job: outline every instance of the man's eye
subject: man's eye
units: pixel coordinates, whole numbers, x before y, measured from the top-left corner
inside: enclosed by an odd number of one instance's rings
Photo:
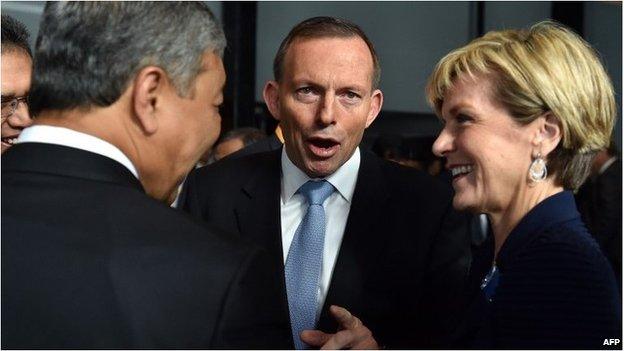
[[[351,105],[354,105],[360,102],[361,97],[358,93],[351,91],[347,91],[343,93],[342,92],[341,97],[344,103]]]
[[[301,88],[300,88],[296,91],[300,94],[311,94],[313,93],[313,89],[310,87],[303,87]]]
[[[311,87],[301,87],[296,90],[296,98],[300,101],[306,103],[311,103],[317,101],[319,97],[319,93],[315,88]]]

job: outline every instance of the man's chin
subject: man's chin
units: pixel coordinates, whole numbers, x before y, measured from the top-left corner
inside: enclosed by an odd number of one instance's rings
[[[340,167],[335,164],[331,158],[327,160],[317,161],[310,161],[306,162],[307,167],[304,171],[309,177],[314,178],[323,178],[328,176],[332,174]]]

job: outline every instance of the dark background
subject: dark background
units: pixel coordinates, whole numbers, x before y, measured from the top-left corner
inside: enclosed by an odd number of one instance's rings
[[[265,82],[272,78],[272,60],[281,41],[296,23],[312,16],[327,15],[346,18],[360,25],[373,42],[380,58],[382,69],[381,87],[385,100],[381,114],[365,134],[363,147],[370,147],[380,135],[397,135],[407,138],[435,137],[440,128],[440,124],[427,105],[424,94],[424,87],[429,74],[438,60],[448,52],[491,30],[526,27],[541,20],[553,19],[572,27],[598,50],[613,80],[619,109],[621,108],[622,64],[622,2],[604,1],[572,2],[544,1],[540,2],[295,2],[233,2],[210,1],[209,5],[224,25],[228,43],[224,60],[228,77],[222,111],[223,132],[239,127],[250,126],[261,128],[270,135],[276,123],[267,112],[261,94]],[[1,12],[12,15],[25,23],[31,32],[33,44],[44,2],[24,2],[2,1]],[[621,122],[619,118],[614,132],[618,150],[622,148]]]

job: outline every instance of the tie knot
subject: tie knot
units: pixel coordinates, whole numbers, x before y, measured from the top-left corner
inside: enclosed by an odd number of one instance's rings
[[[320,205],[333,193],[335,189],[332,184],[325,180],[319,181],[312,181],[308,181],[299,188],[298,193],[302,194],[307,200],[310,205]]]

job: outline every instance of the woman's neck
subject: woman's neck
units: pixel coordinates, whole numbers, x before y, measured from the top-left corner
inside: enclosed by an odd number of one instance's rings
[[[548,179],[543,182],[525,187],[522,191],[518,191],[516,196],[500,211],[493,213],[488,213],[494,237],[495,245],[494,257],[496,258],[502,246],[511,232],[528,212],[545,199],[564,190],[562,186],[555,185],[553,179]]]

